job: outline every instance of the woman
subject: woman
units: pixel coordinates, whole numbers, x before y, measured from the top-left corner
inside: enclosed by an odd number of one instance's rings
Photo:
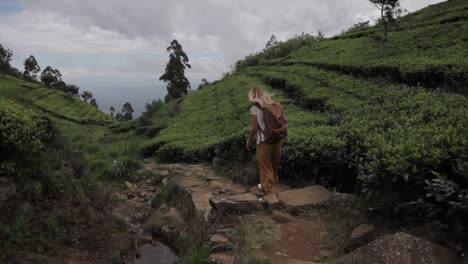
[[[270,143],[266,142],[264,130],[265,132],[264,109],[267,107],[274,105],[280,108],[283,120],[287,120],[283,113],[283,107],[280,103],[272,101],[271,95],[260,88],[254,86],[249,92],[248,96],[250,101],[256,104],[250,108],[252,126],[251,127],[249,136],[246,145],[246,149],[250,151],[253,140],[256,136],[256,155],[260,170],[260,184],[257,185],[257,188],[265,192],[269,192],[273,184],[279,183],[278,172],[281,159],[281,153],[282,139],[274,143]]]

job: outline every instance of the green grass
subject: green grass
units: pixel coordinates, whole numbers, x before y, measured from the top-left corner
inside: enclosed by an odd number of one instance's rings
[[[70,96],[60,91],[46,88],[40,84],[23,81],[10,76],[0,74],[0,96],[21,102],[29,107],[32,107],[43,112],[47,115],[69,120],[76,123],[85,124],[96,124],[105,125],[115,123],[115,120],[109,115],[104,113],[75,97]]]

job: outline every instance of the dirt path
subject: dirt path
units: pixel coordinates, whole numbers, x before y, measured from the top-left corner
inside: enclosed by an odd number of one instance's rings
[[[266,259],[280,263],[290,260],[297,260],[309,262],[320,260],[324,255],[325,250],[322,244],[323,237],[326,232],[326,224],[319,215],[313,216],[304,216],[297,212],[303,209],[321,205],[329,199],[331,195],[325,188],[318,186],[312,188],[295,190],[283,185],[276,185],[270,194],[266,196],[254,188],[236,183],[219,175],[209,165],[195,164],[159,164],[152,161],[146,161],[143,171],[138,172],[141,178],[138,182],[128,183],[128,192],[117,194],[135,208],[139,208],[140,214],[145,214],[148,219],[151,214],[149,207],[154,193],[173,185],[174,193],[172,204],[188,222],[203,226],[205,239],[218,246],[209,259],[216,263],[235,263],[246,258]],[[260,200],[263,196],[264,202]],[[136,231],[141,233],[145,231]]]

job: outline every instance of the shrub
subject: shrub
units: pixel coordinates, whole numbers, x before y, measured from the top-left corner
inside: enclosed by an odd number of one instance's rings
[[[153,196],[151,202],[152,207],[157,208],[164,203],[169,202],[171,199],[175,190],[176,186],[173,182],[169,182],[167,185],[163,186],[156,191]]]
[[[31,174],[31,171],[27,172],[39,157],[55,139],[57,134],[57,130],[54,123],[50,119],[36,114],[31,110],[25,108],[14,102],[0,98],[0,147],[2,150],[0,154],[0,175],[16,175],[18,177],[24,173]]]
[[[117,180],[122,180],[129,179],[133,174],[140,166],[140,164],[136,158],[134,153],[126,146],[119,148],[119,156],[105,173],[107,174],[110,179]]]

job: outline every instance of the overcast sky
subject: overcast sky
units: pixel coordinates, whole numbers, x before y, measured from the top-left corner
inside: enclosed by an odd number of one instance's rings
[[[166,92],[164,84],[158,81],[168,59],[166,48],[174,38],[181,43],[193,67],[186,73],[194,89],[203,77],[211,81],[219,78],[238,60],[248,54],[262,49],[271,35],[275,34],[279,40],[285,40],[294,35],[303,32],[316,34],[320,29],[329,37],[358,22],[375,19],[379,14],[376,8],[365,0],[159,0],[0,0],[0,43],[14,51],[13,65],[22,70],[22,61],[32,53],[42,68],[49,65],[60,70],[65,82],[77,84],[83,90],[93,91],[101,109],[106,110],[113,104],[119,110],[125,101],[130,101],[138,113],[144,109],[144,103],[164,96]],[[441,0],[402,0],[402,6],[412,12]]]

